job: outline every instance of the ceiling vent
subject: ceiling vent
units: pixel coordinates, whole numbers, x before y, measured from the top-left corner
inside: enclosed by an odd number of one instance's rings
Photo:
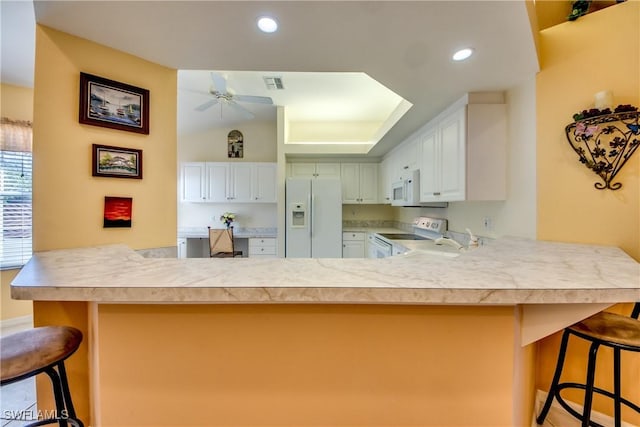
[[[270,77],[264,76],[263,79],[268,90],[283,90],[284,88],[283,82],[281,77]]]

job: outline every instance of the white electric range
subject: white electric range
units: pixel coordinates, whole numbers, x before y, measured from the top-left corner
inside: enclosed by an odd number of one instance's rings
[[[407,248],[407,246],[420,247],[420,246],[431,247],[433,242],[437,239],[443,237],[444,233],[447,229],[447,220],[437,218],[419,217],[414,220],[413,225],[414,233],[375,233],[369,243],[369,258],[382,258],[405,252],[413,248]],[[417,244],[420,241],[430,241],[422,245]],[[404,248],[404,250],[400,249],[394,252],[394,247]],[[409,242],[417,243],[409,245]]]

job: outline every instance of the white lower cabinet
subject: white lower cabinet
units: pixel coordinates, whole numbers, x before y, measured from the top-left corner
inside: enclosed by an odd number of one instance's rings
[[[273,258],[277,257],[277,238],[249,238],[249,258],[264,257]]]
[[[343,252],[342,254],[343,258],[365,258],[365,232],[343,232]]]
[[[177,241],[177,258],[187,258],[187,239],[185,238],[178,238]]]

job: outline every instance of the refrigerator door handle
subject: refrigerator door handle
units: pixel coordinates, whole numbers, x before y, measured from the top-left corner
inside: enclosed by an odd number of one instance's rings
[[[310,223],[310,237],[313,237],[314,233],[315,212],[315,194],[311,194],[310,197],[310,216],[311,214]]]

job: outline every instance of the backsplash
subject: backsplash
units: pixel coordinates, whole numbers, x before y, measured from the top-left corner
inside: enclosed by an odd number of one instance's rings
[[[385,228],[397,228],[396,226],[397,222],[392,220],[344,220],[343,218],[342,224],[343,228],[365,228],[369,227],[376,228],[374,227]]]
[[[456,241],[466,247],[468,246],[469,242],[469,234],[465,232],[466,233],[462,233],[453,231],[446,231],[445,236],[450,238]],[[474,234],[478,239],[479,246],[482,246],[495,239],[492,238],[476,235],[474,232]]]
[[[395,228],[410,233],[414,233],[413,225],[414,224],[390,220],[342,220],[343,228]],[[445,236],[451,238],[467,248],[469,242],[469,235],[465,232],[463,233],[449,230],[445,232]],[[481,246],[495,239],[488,237],[476,235],[480,246]]]

